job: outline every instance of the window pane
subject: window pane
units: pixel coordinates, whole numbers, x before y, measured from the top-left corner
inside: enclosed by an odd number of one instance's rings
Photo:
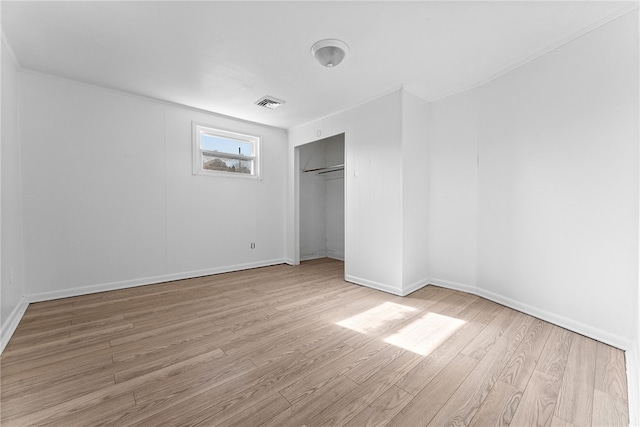
[[[249,156],[253,155],[252,150],[252,144],[248,142],[225,138],[206,134],[201,135],[200,147],[202,150],[215,151],[222,153],[237,154]]]
[[[202,168],[205,170],[209,170],[250,174],[252,173],[252,165],[253,161],[249,161],[236,159],[232,159],[221,157],[216,157],[205,155],[203,155],[203,163]]]
[[[192,122],[193,128],[193,175],[203,174],[208,175],[218,175],[210,172],[225,172],[233,174],[260,178],[260,161],[258,157],[260,150],[260,137],[242,134],[213,128]]]

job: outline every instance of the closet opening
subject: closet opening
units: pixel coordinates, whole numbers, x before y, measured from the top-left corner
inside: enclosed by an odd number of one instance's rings
[[[345,137],[344,133],[296,147],[299,169],[298,201],[299,221],[299,260],[304,261],[321,258],[330,258],[345,261],[345,175],[344,171],[345,155]]]

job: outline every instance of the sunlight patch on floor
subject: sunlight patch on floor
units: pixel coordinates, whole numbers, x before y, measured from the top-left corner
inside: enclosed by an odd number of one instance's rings
[[[405,349],[418,354],[425,356],[429,354],[443,343],[467,322],[462,320],[430,312],[406,326],[395,334],[388,337],[384,341],[388,343]]]
[[[371,333],[376,331],[387,323],[392,321],[404,319],[408,314],[416,312],[416,308],[389,302],[384,302],[382,304],[336,323],[337,325],[365,334]]]

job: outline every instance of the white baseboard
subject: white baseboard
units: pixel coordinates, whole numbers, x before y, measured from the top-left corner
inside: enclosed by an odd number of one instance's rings
[[[326,255],[328,258],[337,259],[335,260],[345,261],[345,256],[343,251],[341,252],[330,250],[328,250]]]
[[[480,289],[477,295],[481,296],[509,307],[564,328],[594,339],[623,350],[629,350],[631,347],[631,341],[627,339],[580,322],[565,317],[561,315],[538,308],[491,292]]]
[[[428,282],[434,285],[456,290],[467,292],[490,300],[556,325],[623,350],[629,350],[631,347],[631,341],[627,339],[580,322],[572,320],[561,315],[547,311],[513,299],[470,285],[433,278]]]
[[[305,255],[300,257],[300,261],[308,261],[317,259],[328,258],[335,259],[340,261],[344,261],[344,254],[342,254],[330,251],[325,252]],[[287,263],[289,263],[288,260]]]
[[[429,279],[422,279],[411,284],[406,287],[403,288],[403,291],[402,296],[406,296],[428,285],[429,283]]]
[[[37,302],[70,297],[108,291],[128,288],[171,281],[205,276],[268,266],[286,263],[284,259],[271,260],[233,265],[193,271],[154,276],[123,281],[100,284],[82,287],[64,289],[58,291],[29,294],[24,297],[27,302]]]
[[[345,275],[345,281],[353,283],[371,288],[393,294],[398,296],[402,296],[402,289],[394,287],[373,281],[349,275]]]
[[[29,304],[24,297],[23,297],[12,311],[8,318],[2,325],[0,333],[0,355],[4,350],[5,348],[16,329],[19,323],[27,309]]]
[[[306,261],[315,259],[326,258],[327,256],[327,252],[328,251],[325,250],[321,251],[317,251],[313,253],[301,254],[300,255],[300,261]]]
[[[470,293],[477,295],[477,287],[475,286],[465,284],[457,282],[454,282],[436,278],[430,278],[427,283],[437,286],[443,287],[448,289],[457,290]]]
[[[426,286],[429,284],[429,280],[425,279],[417,281],[404,288],[399,288],[391,286],[381,283],[349,275],[345,275],[345,280],[353,283],[389,293],[399,296],[406,296],[413,292]]]

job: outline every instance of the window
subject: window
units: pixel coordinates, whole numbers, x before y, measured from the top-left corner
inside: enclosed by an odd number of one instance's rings
[[[259,137],[241,134],[212,128],[201,124],[193,123],[193,173],[205,175],[230,175],[259,178]]]

